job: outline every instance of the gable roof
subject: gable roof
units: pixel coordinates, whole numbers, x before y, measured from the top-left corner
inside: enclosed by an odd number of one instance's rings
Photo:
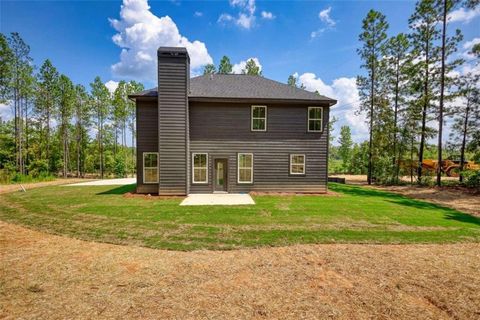
[[[336,103],[336,100],[305,90],[259,76],[239,74],[214,74],[195,77],[190,79],[190,90],[188,96],[190,101],[239,100],[274,101],[320,102],[332,105]],[[147,97],[157,97],[157,87],[129,96],[130,98]]]

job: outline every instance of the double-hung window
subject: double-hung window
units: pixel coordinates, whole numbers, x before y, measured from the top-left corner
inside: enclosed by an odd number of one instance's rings
[[[146,184],[151,184],[158,183],[159,179],[158,174],[158,153],[156,152],[144,152],[143,155],[143,183]]]
[[[308,107],[308,132],[322,132],[323,130],[323,124],[322,126],[323,120],[323,108],[321,107]]]
[[[305,155],[303,154],[290,154],[290,174],[293,175],[304,175],[305,173]]]
[[[192,161],[192,182],[195,183],[208,183],[208,154],[206,153],[193,153],[192,156],[193,160]]]
[[[266,131],[267,129],[267,107],[265,106],[260,106],[255,105],[251,106],[251,131]]]
[[[240,153],[238,154],[237,169],[238,183],[253,183],[253,154],[249,153]]]

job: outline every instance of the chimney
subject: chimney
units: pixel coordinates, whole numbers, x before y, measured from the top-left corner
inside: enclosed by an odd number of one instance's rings
[[[188,108],[189,68],[190,59],[186,48],[180,47],[160,47],[158,50],[158,96],[159,156],[159,195],[185,195],[189,193],[190,165],[188,123]]]

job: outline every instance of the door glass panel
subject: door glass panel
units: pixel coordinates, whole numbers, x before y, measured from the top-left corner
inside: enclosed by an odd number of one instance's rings
[[[216,175],[217,185],[222,186],[224,185],[224,163],[220,161],[218,163],[217,161]]]

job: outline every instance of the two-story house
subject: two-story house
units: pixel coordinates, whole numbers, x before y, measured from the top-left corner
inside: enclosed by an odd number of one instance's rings
[[[190,78],[189,57],[185,48],[161,47],[158,51],[158,88],[147,90],[130,96],[136,103],[137,147],[137,193],[157,193],[161,195],[186,195],[192,193],[228,192],[232,193],[256,191],[269,192],[325,193],[327,189],[328,139],[329,108],[337,102],[326,97],[259,76],[231,74],[214,74]]]

